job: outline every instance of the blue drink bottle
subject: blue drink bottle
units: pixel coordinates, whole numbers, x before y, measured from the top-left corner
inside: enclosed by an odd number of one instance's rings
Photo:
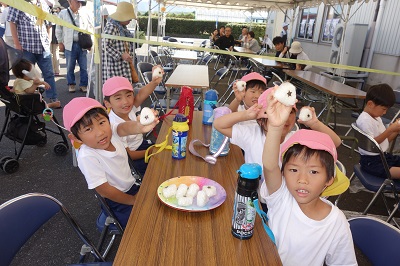
[[[215,129],[214,125],[213,124],[212,128],[210,145],[209,150],[211,154],[215,154],[218,151],[222,144],[225,138],[225,136],[221,133]],[[231,110],[227,107],[219,107],[214,110],[214,117],[217,118],[227,114],[231,113]],[[219,156],[226,156],[228,153],[230,148],[229,147],[229,140],[225,145],[222,152]]]
[[[182,159],[186,157],[187,136],[188,134],[189,127],[187,118],[185,115],[178,113],[173,120],[172,127],[172,158],[177,159]]]
[[[203,115],[202,123],[206,125],[211,125],[213,122],[214,116],[213,112],[216,107],[217,103],[217,98],[218,98],[216,90],[208,90],[205,94],[204,104]]]

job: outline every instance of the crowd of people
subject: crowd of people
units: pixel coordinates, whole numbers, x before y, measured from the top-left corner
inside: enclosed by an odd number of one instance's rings
[[[264,166],[259,190],[264,209],[268,208],[269,224],[275,236],[278,250],[284,265],[296,265],[300,260],[303,265],[357,265],[349,226],[343,213],[330,202],[322,197],[343,193],[347,188],[346,178],[335,166],[337,159],[337,147],[341,145],[340,137],[329,127],[318,120],[314,108],[306,106],[312,116],[308,121],[296,120],[310,130],[295,130],[297,103],[287,106],[273,97],[279,86],[267,89],[267,80],[260,74],[253,72],[241,78],[247,85],[245,90],[241,91],[233,84],[234,98],[229,107],[233,112],[215,120],[214,125],[217,130],[230,138],[231,142],[244,150],[245,163],[257,163]],[[132,67],[134,43],[119,40],[104,40],[102,90],[104,96],[103,103],[87,97],[75,97],[63,109],[63,123],[75,148],[80,145],[77,158],[79,167],[87,182],[89,189],[94,189],[106,199],[121,225],[125,227],[135,202],[135,194],[140,190],[140,181],[132,174],[131,167],[139,170],[140,175],[144,175],[148,165],[143,161],[145,150],[153,144],[142,137],[159,123],[157,111],[153,110],[155,119],[151,124],[145,126],[140,123],[136,115],[143,103],[161,82],[163,77],[154,77],[138,94],[134,94],[135,73]],[[59,74],[58,49],[64,52],[66,58],[68,91],[72,93],[76,91],[75,66],[77,62],[80,69],[79,89],[84,93],[88,84],[87,57],[88,49],[82,49],[79,42],[79,33],[73,29],[59,25],[54,26],[12,7],[5,8],[8,31],[5,36],[6,43],[23,52],[23,59],[13,69],[16,79],[14,86],[14,93],[36,93],[37,86],[44,85],[50,108],[57,108],[62,105],[58,100],[54,77]],[[386,130],[380,118],[394,103],[393,90],[385,84],[371,87],[367,94],[365,109],[356,123],[372,135],[382,145],[387,148],[389,140],[399,133],[400,125],[396,122]],[[221,49],[232,50],[236,44],[256,52],[262,49],[253,31],[244,26],[239,37],[234,39],[231,26],[223,26],[211,32],[210,41]],[[29,0],[43,9],[53,10],[62,19],[83,29],[89,29],[91,25],[90,18],[81,10],[85,0],[68,0],[69,7],[62,10],[51,5],[51,0]],[[135,17],[133,5],[127,2],[119,2],[115,13],[109,15],[103,33],[124,37],[133,37],[127,26]],[[288,48],[287,41],[288,24],[284,24],[281,35],[270,40],[266,34],[261,45],[270,48],[275,47],[276,57],[309,60],[300,43],[295,41]],[[376,155],[361,152],[361,166],[373,174],[382,175]],[[399,169],[400,161],[398,157],[388,156],[393,178],[400,178]],[[32,72],[34,63],[38,65],[42,73],[44,81],[26,74],[22,71]],[[311,67],[303,64],[292,64],[292,69],[307,70]],[[51,39],[51,30],[56,38]],[[52,57],[52,52],[58,55]]]

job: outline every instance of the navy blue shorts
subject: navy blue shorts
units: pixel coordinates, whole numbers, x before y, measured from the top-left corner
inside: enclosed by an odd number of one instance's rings
[[[362,170],[372,175],[378,176],[386,179],[386,175],[383,164],[379,155],[374,156],[362,155],[361,156],[360,162],[361,168]],[[400,167],[400,156],[394,155],[389,153],[385,153],[385,157],[389,167],[389,169],[392,167]]]
[[[106,198],[106,202],[107,202],[109,207],[113,212],[116,218],[123,228],[125,228],[127,224],[130,215],[133,207],[132,205],[129,205],[118,203]],[[140,186],[135,184],[134,184],[129,191],[125,192],[125,194],[134,195],[136,195],[139,190]]]

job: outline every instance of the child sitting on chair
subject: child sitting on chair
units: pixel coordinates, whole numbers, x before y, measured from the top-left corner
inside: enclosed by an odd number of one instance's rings
[[[278,252],[284,265],[357,265],[351,232],[345,216],[338,208],[329,201],[321,197],[336,195],[340,194],[347,190],[349,183],[348,179],[335,165],[337,158],[337,151],[331,137],[324,133],[311,130],[300,130],[295,133],[280,147],[283,131],[287,120],[293,111],[292,106],[286,106],[276,100],[272,92],[268,97],[267,115],[263,111],[259,114],[264,117],[268,116],[267,133],[262,157],[265,180],[261,187],[261,197],[266,201],[268,208],[269,225],[275,236]],[[280,169],[280,158],[283,162]]]
[[[389,147],[389,143],[397,137],[400,131],[400,124],[398,119],[386,128],[382,121],[381,116],[386,114],[387,110],[394,105],[396,98],[392,88],[386,84],[379,84],[370,87],[366,95],[365,106],[363,111],[357,119],[356,123],[359,128],[374,138],[375,140],[380,146],[385,155],[390,171],[392,178],[396,179],[400,179],[400,157],[386,152]],[[361,154],[360,162],[361,168],[368,173],[376,176],[387,177],[379,154],[365,151],[359,148],[360,156]]]
[[[121,123],[127,121],[137,121],[136,114],[140,110],[140,106],[150,95],[162,80],[162,77],[153,78],[153,80],[146,86],[140,89],[139,93],[135,96],[132,86],[127,78],[115,76],[107,80],[103,85],[104,105],[110,109],[109,116],[110,122],[112,125]],[[143,134],[135,134],[119,138],[124,144],[129,155],[129,159],[136,171],[143,177],[147,168],[147,164],[144,160],[146,149],[152,145],[151,140],[147,140],[143,138]],[[156,65],[153,70],[157,67],[161,67]]]
[[[95,189],[99,194],[105,198],[109,206],[122,226],[125,227],[132,209],[135,199],[134,195],[138,192],[140,186],[131,172],[128,162],[128,157],[124,145],[117,136],[125,136],[135,134],[141,134],[152,130],[158,122],[158,118],[150,125],[144,126],[135,121],[131,121],[112,126],[110,124],[107,112],[103,106],[97,101],[93,99],[84,97],[78,97],[73,99],[64,107],[63,114],[64,128],[70,132],[68,136],[72,141],[81,144],[77,158],[79,168],[84,175],[90,189]]]
[[[46,82],[40,80],[34,72],[35,71],[34,67],[31,62],[25,59],[21,59],[12,69],[12,71],[16,78],[13,85],[13,92],[17,94],[28,94],[41,93],[36,90],[43,85],[46,90],[50,89],[50,85]],[[46,105],[50,108],[60,108],[61,106],[60,100],[55,102],[49,103]],[[24,74],[25,71],[32,73],[30,76]]]
[[[235,97],[230,104],[229,107],[232,111],[232,112],[243,111],[248,109],[252,106],[257,103],[260,96],[267,88],[267,82],[265,78],[256,72],[252,72],[242,77],[240,81],[246,82],[246,87],[243,91],[237,88],[237,81],[234,82],[233,87]]]

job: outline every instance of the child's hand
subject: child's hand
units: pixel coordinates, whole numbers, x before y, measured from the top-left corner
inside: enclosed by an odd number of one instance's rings
[[[305,106],[301,108],[306,108],[310,110],[311,112],[312,117],[311,119],[307,121],[303,121],[300,119],[298,119],[298,123],[303,124],[308,127],[311,128],[313,128],[311,127],[319,122],[319,121],[317,116],[315,112],[315,108],[313,107]]]
[[[146,133],[151,131],[159,122],[159,120],[158,111],[151,109],[153,112],[155,118],[153,122],[150,124],[145,126],[138,122],[137,124],[141,133]],[[140,121],[140,116],[141,115],[137,116],[137,121]]]
[[[155,65],[154,67],[153,65],[152,72],[153,73],[155,69],[160,68],[162,72],[162,77],[152,77],[152,81],[150,81],[158,85],[161,81],[162,83],[163,78],[165,74],[165,73],[161,65]]]
[[[35,87],[42,85],[42,81],[38,78],[34,78],[33,80],[32,78],[33,84],[33,85],[37,86]]]
[[[236,80],[233,85],[233,89],[235,96],[236,100],[240,102],[242,101],[245,95],[245,90],[241,91],[238,90],[236,84],[238,80]]]
[[[263,105],[255,104],[245,111],[249,121],[250,120],[251,120],[259,118],[261,112],[262,106]]]
[[[40,85],[44,85],[44,87],[46,90],[50,89],[50,86],[47,82],[43,81],[42,81]]]
[[[400,119],[396,119],[393,123],[389,125],[388,130],[391,130],[389,131],[394,132],[399,133],[400,131]]]
[[[275,87],[269,95],[268,94],[267,101],[267,106],[266,110],[268,119],[268,125],[275,127],[279,127],[283,126],[286,122],[292,110],[293,106],[287,106],[279,102],[274,96],[275,90],[277,89],[277,85]]]

